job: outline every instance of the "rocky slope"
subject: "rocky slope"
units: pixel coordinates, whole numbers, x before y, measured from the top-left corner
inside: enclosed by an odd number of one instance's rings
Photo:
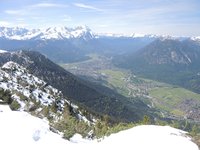
[[[48,120],[50,124],[51,128],[54,132],[61,133],[67,138],[67,134],[70,125],[65,127],[61,127],[61,125],[64,125],[64,121],[70,122],[70,117],[78,121],[78,120],[87,126],[92,125],[93,121],[92,115],[90,115],[89,120],[83,115],[78,106],[74,104],[68,99],[64,99],[62,92],[53,87],[37,77],[29,73],[28,70],[16,63],[11,61],[9,61],[2,66],[0,70],[0,100],[1,98],[0,104],[8,104],[12,110],[19,111],[25,111],[30,113],[35,116]],[[75,122],[73,125],[74,126],[78,125]],[[88,131],[82,131],[85,132],[90,132]]]

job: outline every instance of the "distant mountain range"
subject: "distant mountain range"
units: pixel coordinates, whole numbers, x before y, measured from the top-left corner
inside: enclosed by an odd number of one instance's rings
[[[95,34],[87,27],[83,26],[83,27],[70,28],[64,27],[53,27],[45,29],[34,29],[16,28],[0,27],[0,49],[15,51],[20,49],[25,50],[31,50],[38,51],[57,63],[65,63],[82,61],[89,59],[89,54],[94,53],[107,56],[114,60],[116,64],[134,69],[134,72],[142,74],[153,79],[159,80],[170,83],[174,83],[179,85],[183,85],[183,81],[178,82],[180,81],[175,78],[183,78],[180,80],[184,80],[186,79],[183,74],[187,74],[187,81],[192,82],[192,83],[184,83],[184,86],[199,92],[198,87],[200,86],[194,87],[197,85],[188,86],[193,83],[193,77],[196,83],[196,76],[200,71],[198,66],[199,62],[199,53],[200,37],[174,37],[166,36],[144,35],[133,34],[132,36],[117,35],[111,34]],[[162,78],[166,77],[166,73],[171,75],[172,71],[176,77],[172,79],[172,77]],[[190,80],[189,77],[193,74]]]
[[[30,29],[15,27],[14,28],[10,27],[0,27],[0,37],[3,38],[14,40],[49,40],[54,39],[58,40],[62,39],[81,38],[85,39],[85,40],[89,39],[94,38],[94,36],[90,29],[88,27],[84,26],[80,26],[75,28],[59,27],[51,27],[44,29]]]
[[[163,38],[172,39],[178,39],[182,40],[186,38],[182,37],[176,37],[176,38],[168,36],[145,35],[137,34],[133,34],[128,36],[124,35],[116,34],[97,34],[91,31],[91,29],[85,26],[74,27],[76,28],[58,27],[52,27],[44,29],[30,29],[15,27],[0,27],[0,49],[11,50],[20,50],[18,49],[27,50],[31,50],[38,51],[47,56],[55,62],[60,63],[76,62],[88,59],[88,53],[96,53],[106,55],[111,57],[117,55],[126,53],[136,51],[144,47],[152,42],[157,39]],[[193,40],[198,40],[198,37],[194,37]]]

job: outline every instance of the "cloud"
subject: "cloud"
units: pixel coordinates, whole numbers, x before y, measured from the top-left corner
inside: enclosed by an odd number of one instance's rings
[[[5,10],[4,13],[11,15],[22,15],[20,16],[27,15],[25,16],[29,15],[33,15],[35,13],[36,9],[45,8],[64,8],[69,6],[67,5],[62,4],[50,3],[36,3],[38,4],[28,5],[28,6],[21,8],[23,9],[13,10]],[[37,15],[37,12],[36,13]]]
[[[104,11],[102,9],[89,5],[88,5],[81,3],[73,3],[74,6],[81,8],[93,10],[100,11]]]
[[[61,4],[51,3],[36,3],[38,4],[30,5],[31,8],[44,8],[55,7],[59,8],[68,7],[68,5]]]
[[[7,14],[14,15],[18,15],[22,14],[22,11],[20,10],[5,10],[4,12]]]
[[[0,21],[0,26],[10,26],[12,24],[10,22],[4,21]]]

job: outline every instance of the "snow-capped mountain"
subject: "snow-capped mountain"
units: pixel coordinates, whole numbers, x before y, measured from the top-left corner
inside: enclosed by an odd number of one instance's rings
[[[198,37],[191,37],[190,39],[193,41],[200,43],[200,36],[196,36]]]
[[[103,33],[93,33],[89,27],[85,26],[80,26],[72,28],[71,28],[63,26],[61,27],[52,27],[40,29],[29,29],[18,27],[0,27],[0,38],[4,38],[14,40],[28,40],[32,39],[43,40],[58,39],[56,40],[67,39],[82,38],[86,40],[96,38],[108,37],[119,38],[123,37],[130,38],[156,38],[175,39],[181,39],[186,37],[177,37],[166,35],[143,34],[134,33],[129,35],[123,34]],[[194,37],[191,39],[199,39],[199,37]]]
[[[81,38],[85,39],[86,40],[90,39],[94,37],[94,35],[90,29],[88,27],[84,26],[81,26],[73,28],[61,27],[52,27],[44,29],[30,29],[15,27],[16,28],[6,27],[0,27],[0,37],[3,38],[15,40],[22,40],[39,39],[43,40],[58,39],[58,40],[62,39]]]
[[[22,38],[28,31],[29,33],[29,30],[24,28],[14,27],[0,27],[0,37],[3,38],[11,39],[15,39],[19,40],[21,36]]]

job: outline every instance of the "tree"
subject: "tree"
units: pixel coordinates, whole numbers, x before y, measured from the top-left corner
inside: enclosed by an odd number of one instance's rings
[[[143,118],[142,123],[142,124],[147,125],[147,124],[151,124],[151,122],[150,117],[149,117],[145,115]]]

